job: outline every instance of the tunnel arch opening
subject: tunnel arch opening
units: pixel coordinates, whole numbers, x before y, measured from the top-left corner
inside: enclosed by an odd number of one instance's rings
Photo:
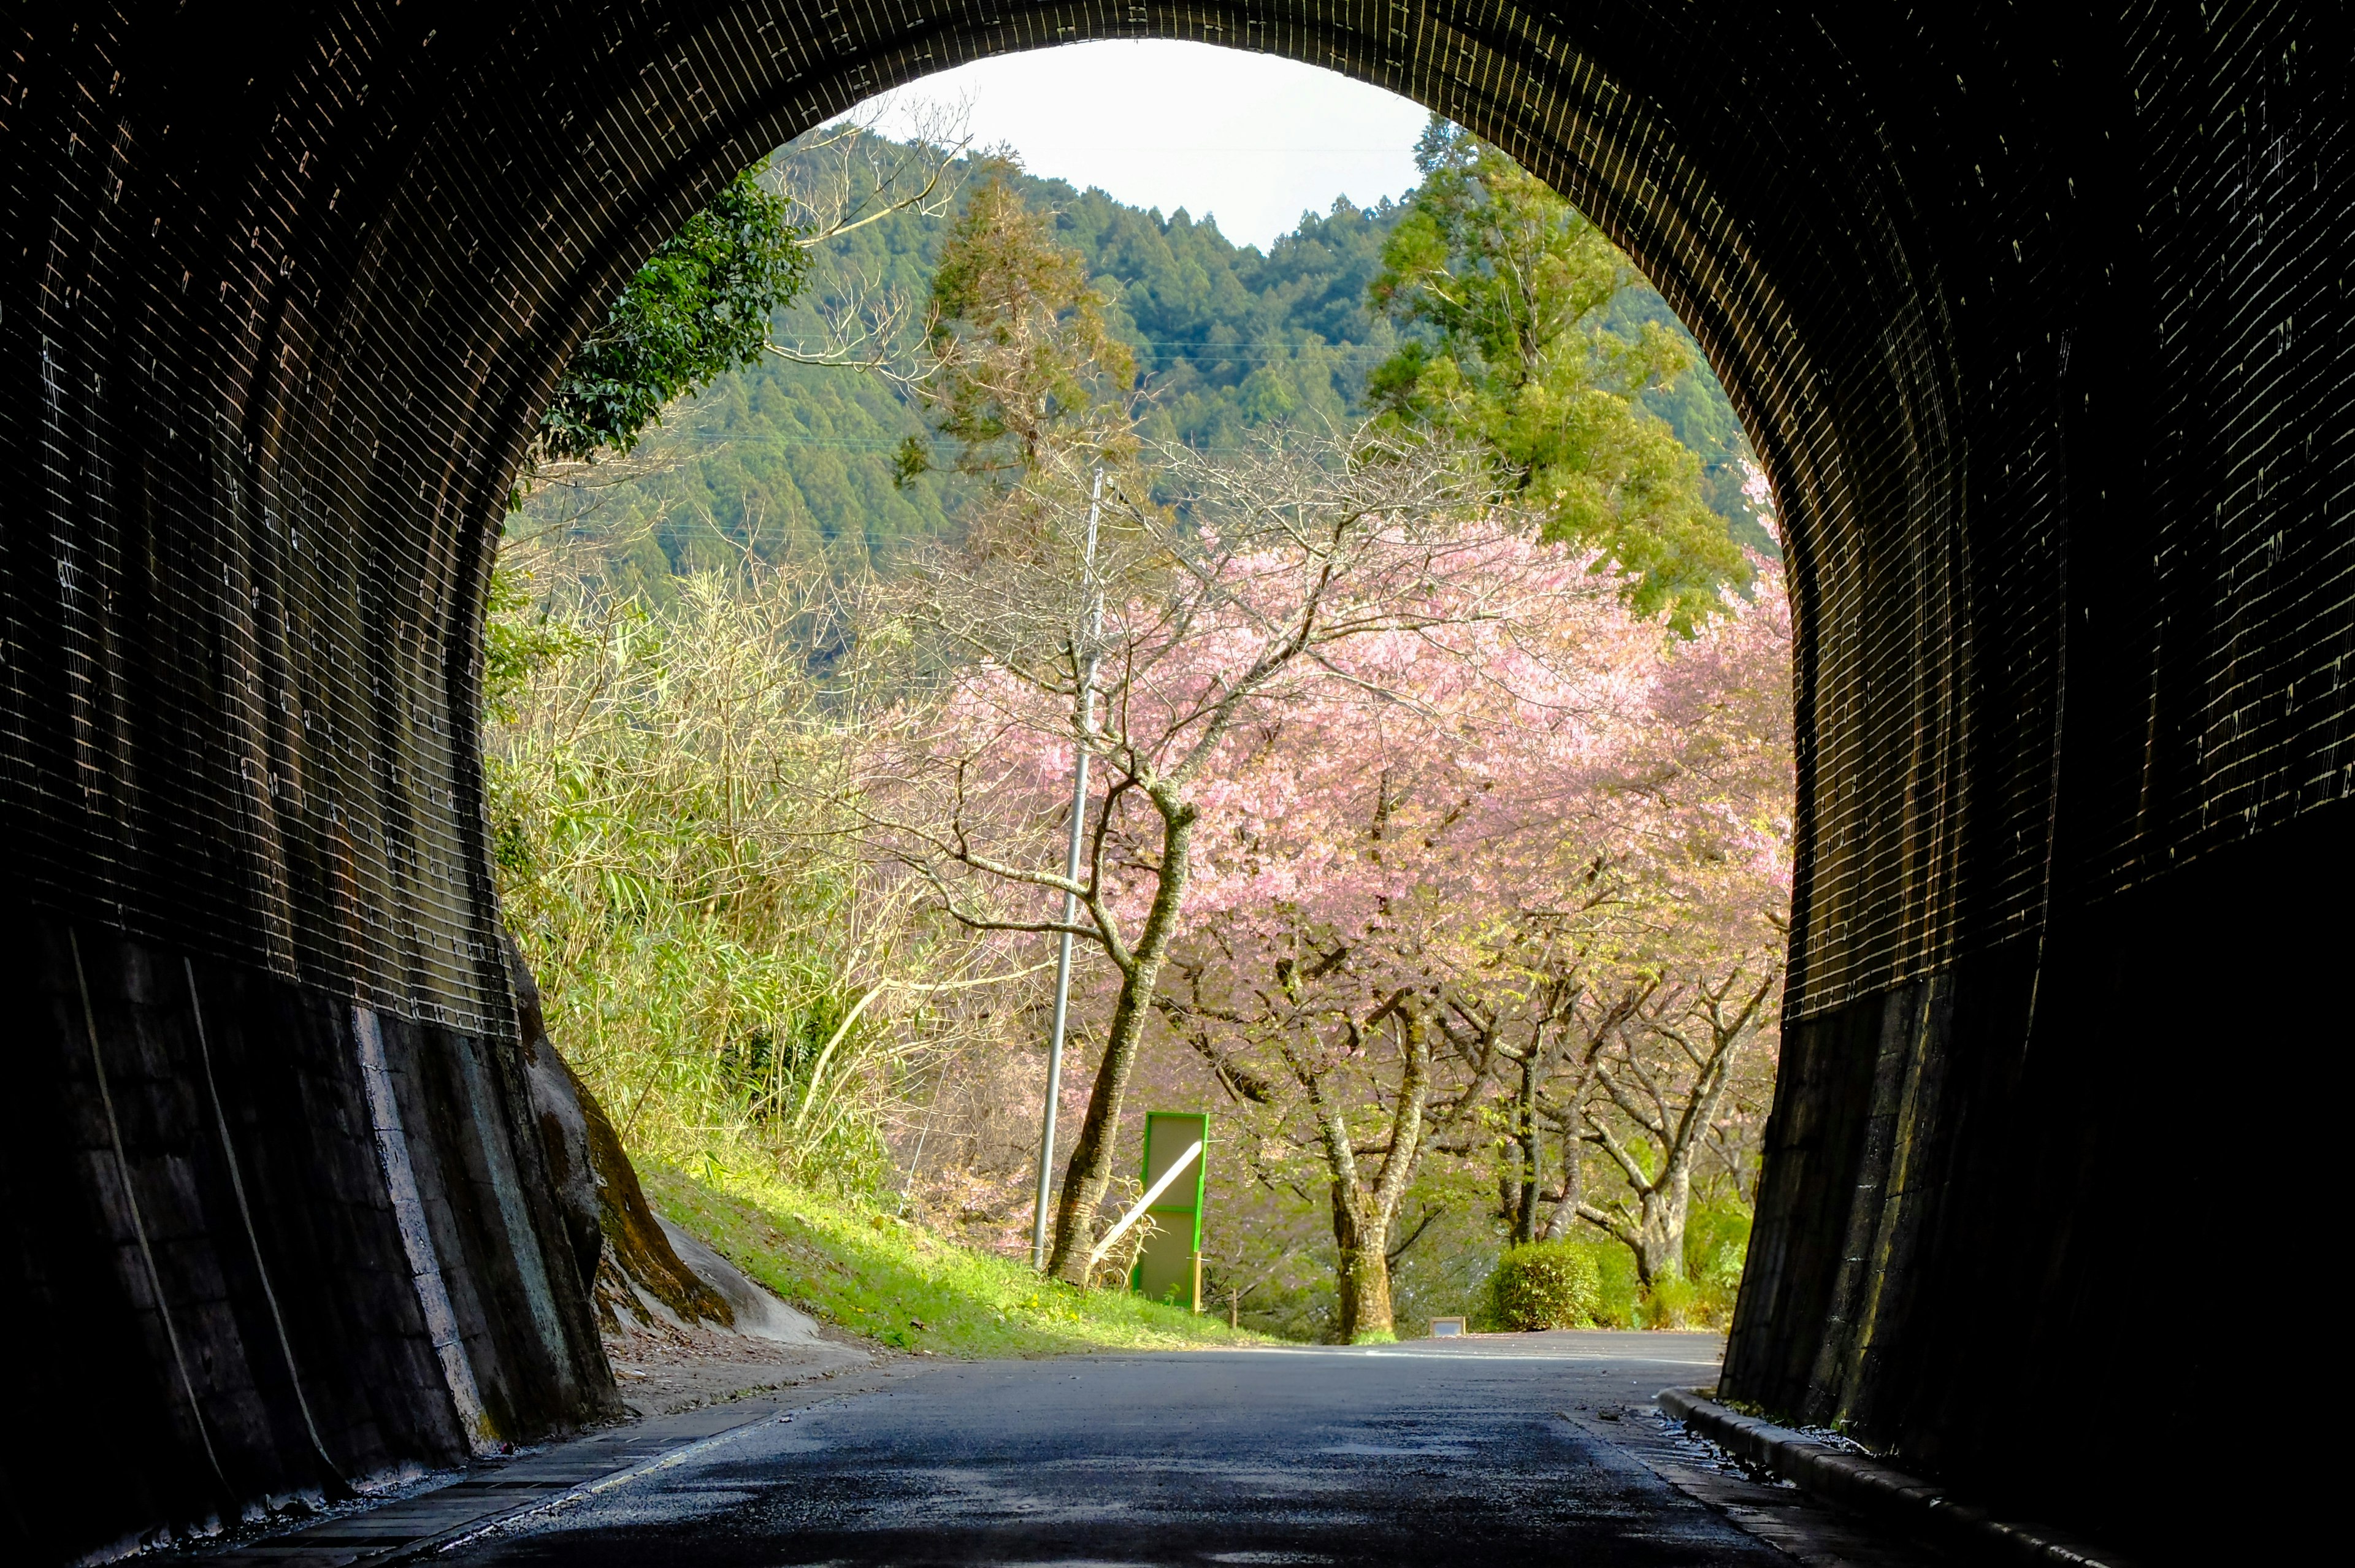
[[[666,564],[673,573],[685,574],[692,571],[709,570],[710,561],[726,560],[719,569],[722,573],[730,573],[736,567],[733,551],[742,551],[741,569],[748,576],[790,575],[790,573],[774,571],[774,566],[779,557],[756,545],[752,533],[757,528],[748,510],[738,511],[732,518],[727,517],[729,508],[725,502],[725,491],[731,481],[745,485],[748,503],[755,482],[744,470],[721,468],[721,475],[689,485],[689,492],[699,498],[688,502],[687,510],[694,514],[700,504],[699,496],[707,492],[713,494],[714,509],[722,514],[721,517],[712,517],[710,508],[691,518],[683,527],[674,521],[654,525],[666,530],[661,550],[663,555],[669,557],[668,562],[650,554],[640,559],[656,563],[652,568],[658,577]],[[939,1163],[939,1157],[956,1138],[970,1133],[975,1124],[968,1122],[963,1127],[950,1115],[938,1115],[935,1111],[912,1109],[909,1113],[915,1120],[906,1128],[908,1137],[919,1154],[928,1147],[933,1150],[933,1163]],[[1105,221],[1101,208],[1106,203],[1104,192],[1093,190],[1075,203],[1078,213],[1064,213],[1062,201],[1050,197],[1040,198],[1036,189],[1032,190],[1033,198],[1054,200],[1057,212],[1066,221],[1077,224],[1079,229],[1092,234],[1097,232],[1097,226]],[[547,1010],[555,1038],[565,1044],[568,1050],[584,1049],[591,1032],[587,1020],[576,1015],[557,1023],[559,1009],[566,1004],[552,998]],[[601,1057],[593,1067],[586,1059],[576,1059],[576,1063],[595,1083],[600,1093],[610,1093],[621,1083],[638,1084],[641,1076],[626,1070],[607,1068],[604,1064],[611,1057]],[[733,409],[738,400],[756,400],[764,394],[755,389],[773,386],[779,392],[784,391],[783,383],[773,383],[758,373],[751,373],[732,388],[713,387],[722,409]],[[560,560],[541,558],[541,584],[556,586],[559,598],[569,598],[574,587],[572,565]],[[582,949],[551,934],[544,939],[535,939],[527,933],[527,926],[517,919],[516,907],[511,901],[509,911],[510,923],[519,934],[525,934],[527,944],[537,952],[560,951],[578,954]],[[1121,292],[1121,284],[1148,288],[1145,279],[1154,275],[1149,270],[1139,272],[1132,269],[1144,264],[1133,261],[1127,264],[1106,262],[1117,280],[1110,287],[1118,295]],[[1149,230],[1153,225],[1161,222],[1163,210],[1175,211],[1182,204],[1173,198],[1165,200],[1161,192],[1146,197],[1133,189],[1126,193],[1135,200],[1136,205],[1153,207],[1152,221],[1145,226]],[[1124,1171],[1134,1163],[1132,1145],[1136,1141],[1135,1115],[1129,1116],[1123,1133],[1123,1151],[1115,1161],[1115,1168]],[[1279,347],[1274,342],[1238,345],[1225,343],[1226,332],[1215,330],[1208,335],[1220,341],[1203,346],[1209,358],[1218,359],[1219,354],[1215,351],[1240,347],[1244,350]],[[862,443],[857,439],[844,441],[841,426],[833,427],[829,435],[810,438],[819,447],[843,447],[861,451]],[[1180,50],[1232,62],[1241,57],[1234,51],[1192,43],[1178,46]],[[646,522],[644,513],[625,507],[620,522],[609,521],[608,526],[621,529],[623,537],[629,537],[636,526]],[[1206,1093],[1215,1097],[1219,1092],[1216,1079],[1188,1084],[1173,1104],[1194,1104],[1185,1095]],[[1076,1113],[1065,1121],[1058,1157],[1052,1162],[1054,1170],[1060,1174],[1065,1168],[1063,1156],[1069,1155],[1072,1124],[1078,1119]],[[1107,239],[1099,240],[1100,248],[1092,253],[1100,258],[1125,251],[1136,243],[1133,229],[1127,240],[1113,241]],[[962,209],[966,197],[970,196],[971,189],[962,190],[944,214],[935,215],[932,221],[943,229],[950,226],[955,211]],[[525,537],[538,539],[551,525],[544,514],[517,526]],[[1062,183],[1055,179],[1059,172],[1066,172],[1061,165],[1050,158],[1045,164],[1033,165],[1034,172],[1051,186]],[[870,473],[880,472],[889,466],[879,454],[881,449],[869,440],[863,444],[868,455],[865,459]],[[591,544],[575,559],[589,574],[591,582],[599,581],[595,568],[587,563],[601,557],[597,544]],[[907,237],[890,230],[879,230],[878,232],[892,233],[893,237],[882,243],[887,255],[901,255],[911,242]],[[671,606],[688,619],[699,621],[704,613],[700,603],[683,602]],[[711,556],[696,554],[696,540],[698,536],[708,535],[718,546]],[[921,78],[914,86],[920,103],[932,87],[943,79],[938,77]],[[1147,342],[1139,346],[1142,354],[1155,347],[1176,349],[1182,354],[1194,346]],[[1040,51],[1031,58],[1042,61],[1054,62],[1064,49],[1073,46],[1057,46],[1055,48]],[[711,436],[693,433],[691,425],[683,438],[683,444],[689,449],[698,447]],[[1134,329],[1148,340],[1173,336],[1174,331],[1156,331],[1137,324]],[[555,976],[543,975],[543,980],[549,981],[549,995],[557,999],[567,989]],[[792,156],[794,149],[804,144],[793,142],[773,155],[772,162],[783,162]],[[612,1049],[608,1031],[596,1029],[594,1038],[601,1052]],[[761,427],[729,427],[738,436],[750,436],[758,441]],[[1083,55],[1072,55],[1063,70],[1087,69]],[[912,1179],[912,1171],[894,1179],[904,1200],[909,1196],[906,1182]],[[891,1152],[895,1161],[905,1161],[911,1145],[903,1141]],[[1325,202],[1320,198],[1331,191],[1320,191],[1318,200],[1293,203],[1295,210],[1301,207],[1324,208]],[[647,488],[659,492],[665,490],[667,475],[655,478]],[[1099,1031],[1089,1037],[1099,1041],[1103,1020],[1101,1018],[1092,1019],[1090,1029]],[[613,592],[611,579],[605,579],[601,588],[591,588],[591,593]],[[624,1103],[645,1104],[634,1098],[635,1091],[630,1089],[621,1089]],[[1787,792],[1776,803],[1777,815],[1787,811]],[[655,584],[665,593],[671,592],[670,584],[681,581],[680,577],[673,577],[668,583]],[[824,184],[824,173],[812,176],[808,171],[802,171],[801,179],[815,178]],[[1044,1024],[1024,1030],[1025,1036],[1037,1035],[1044,1030]],[[1401,146],[1413,138],[1412,130],[1401,133]],[[1360,348],[1363,345],[1345,339],[1341,348]],[[1137,106],[1149,121],[1154,117],[1150,106]],[[777,1031],[762,1026],[762,1038],[773,1038]],[[1142,313],[1153,307],[1137,301],[1136,307],[1142,320]],[[1365,362],[1369,366],[1383,355],[1376,350]],[[1449,1311],[1463,1308],[1464,1301],[1448,1303]],[[1376,218],[1372,212],[1359,213],[1371,225]],[[1188,199],[1183,205],[1201,210],[1201,203]],[[1018,968],[1022,965],[1010,959],[999,967]],[[920,1092],[917,1100],[921,1103],[932,1098],[929,1092]],[[1729,528],[1734,526],[1731,518],[1720,518],[1720,525]],[[831,528],[824,521],[819,526],[831,539]],[[839,370],[817,372],[837,377],[847,373]],[[823,137],[828,133],[822,128],[808,134]],[[1124,212],[1131,219],[1142,216],[1133,210]],[[847,461],[857,462],[848,450],[842,454]],[[767,561],[772,565],[766,571],[755,562]],[[801,1117],[798,1115],[792,1115],[794,1125],[800,1126]],[[841,515],[838,512],[826,515],[828,523]],[[1092,69],[1103,69],[1106,68],[1100,59]],[[1550,1159],[1543,1162],[1550,1174],[1553,1163]],[[1201,254],[1199,251],[1181,252],[1189,258]],[[1650,302],[1649,310],[1657,310],[1657,301]],[[781,189],[795,182],[784,180],[781,182]],[[978,140],[985,143],[990,139],[986,132]],[[612,495],[613,491],[601,488],[597,494]],[[516,890],[508,888],[508,897],[513,901]],[[1166,53],[1156,58],[1165,62],[1169,59]],[[944,1104],[954,1096],[943,1096],[940,1103]],[[973,508],[961,505],[959,512],[967,512]],[[1748,1179],[1744,1177],[1740,1183],[1746,1190]],[[715,1057],[726,1054],[715,1046]],[[920,1136],[915,1123],[921,1123],[923,1130]],[[1185,221],[1182,218],[1172,218],[1172,224]],[[838,1060],[831,1055],[827,1061],[839,1065]],[[1187,363],[1182,357],[1175,361],[1179,367]],[[896,428],[885,441],[896,438]],[[1001,1045],[1017,1043],[1014,1040],[1000,1040]],[[784,1105],[789,1114],[794,1109],[789,1102]],[[1222,240],[1216,243],[1220,249],[1228,242]],[[1035,1040],[1024,1039],[1021,1043],[1035,1044]],[[1087,979],[1085,973],[1081,976],[1083,988]],[[847,123],[842,121],[830,122],[833,126]],[[1357,302],[1357,292],[1352,292],[1351,302]],[[1230,374],[1225,366],[1217,373]],[[986,102],[988,89],[981,89]],[[1067,187],[1062,195],[1067,197],[1071,195]],[[964,496],[964,502],[970,503],[975,497]],[[1100,791],[1103,786],[1100,775],[1096,788]],[[1265,82],[1265,77],[1255,76],[1254,80]],[[691,597],[683,593],[679,596],[685,602]],[[1221,318],[1231,324],[1236,317]],[[1092,210],[1092,217],[1079,216]],[[773,533],[769,538],[773,545],[776,536]],[[1414,177],[1410,174],[1404,177],[1410,182]],[[601,502],[601,506],[612,506],[611,502]],[[685,683],[689,687],[696,685],[692,680]],[[1695,1257],[1703,1253],[1697,1248]],[[626,572],[623,581],[631,581]],[[688,563],[691,559],[697,564],[692,567]],[[709,1115],[700,1119],[713,1120]],[[1280,149],[1260,149],[1261,151],[1275,151]],[[856,558],[858,550],[854,548],[852,553]],[[656,459],[658,468],[663,460]],[[1079,1086],[1085,1088],[1084,1079]],[[1104,1218],[1111,1217],[1107,1209]],[[1327,138],[1311,137],[1313,141]],[[686,416],[691,422],[693,415]],[[1601,1232],[1587,1232],[1598,1236]],[[1179,336],[1191,336],[1190,332]],[[1052,1218],[1052,1212],[1050,1212],[1050,1218]]]

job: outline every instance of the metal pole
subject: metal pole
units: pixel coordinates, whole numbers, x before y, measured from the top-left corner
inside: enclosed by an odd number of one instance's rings
[[[1047,1260],[1047,1228],[1074,939],[1069,930],[1060,933],[1056,983],[1050,1029],[1047,1086],[1038,1164],[1032,1244],[1032,1268],[1043,1272]],[[1088,791],[1089,754],[1084,741],[1075,746],[1072,802],[1066,862],[1066,880],[1078,881],[1082,856]],[[1087,645],[1082,655],[1080,709],[1082,736],[1092,732],[1094,720],[1096,656],[1094,645],[1101,629],[1101,598],[1092,603]],[[1092,577],[1097,538],[1103,469],[1096,469],[1088,515],[1083,573]],[[1062,923],[1067,926],[1076,923],[1079,900],[1067,891],[1063,902]]]

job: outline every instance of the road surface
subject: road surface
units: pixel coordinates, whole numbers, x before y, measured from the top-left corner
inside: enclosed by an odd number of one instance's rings
[[[1657,1389],[1711,1381],[1720,1342],[1701,1335],[1561,1333],[1355,1349],[1285,1349],[940,1365],[869,1392],[769,1419],[668,1466],[468,1543],[436,1560],[470,1568],[554,1563],[588,1568],[786,1568],[786,1564],[1498,1563],[1790,1565],[1765,1536],[1808,1563],[1910,1563],[1923,1560],[1861,1539],[1791,1492],[1742,1481],[1662,1424],[1648,1404]]]

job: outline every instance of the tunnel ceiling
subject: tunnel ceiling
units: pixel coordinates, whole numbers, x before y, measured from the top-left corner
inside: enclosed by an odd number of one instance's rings
[[[1790,1024],[1878,1019],[1785,1083],[1784,1135],[1845,1094],[1871,1126],[1874,1061],[1966,1033],[2007,1067],[1982,1092],[2017,1098],[2051,955],[2146,891],[2279,834],[2320,833],[2354,785],[2355,530],[2350,530],[2349,171],[2345,57],[2325,9],[1739,4],[1696,0],[1536,10],[1498,4],[683,4],[386,0],[306,7],[127,4],[19,9],[0,78],[5,549],[0,563],[0,854],[27,907],[432,1026],[501,1037],[515,1027],[496,942],[475,718],[487,550],[527,436],[566,354],[637,261],[734,169],[872,93],[982,55],[1108,37],[1183,37],[1318,63],[1418,100],[1501,144],[1596,219],[1649,273],[1709,352],[1775,483],[1798,605],[1801,765]],[[1782,1346],[1750,1375],[1797,1400],[1861,1399],[1870,1356],[1762,1328],[1758,1301],[1839,1318],[1839,1267],[1800,1243],[1862,1222],[1847,1197],[1871,1137],[1838,1132],[1770,1162],[1762,1258],[1736,1347]],[[1877,1418],[1923,1454],[1968,1456],[1949,1361],[1943,1406],[1887,1406]],[[1934,1265],[1966,1272],[1976,1241]]]

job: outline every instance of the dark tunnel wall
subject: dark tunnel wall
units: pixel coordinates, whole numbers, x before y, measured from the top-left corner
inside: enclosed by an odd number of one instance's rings
[[[1572,197],[1636,255],[1710,351],[1776,483],[1799,605],[1800,850],[1783,1078],[1726,1379],[1731,1393],[1850,1429],[1961,1487],[2166,1552],[2226,1515],[2149,1464],[2254,1392],[2234,1361],[2181,1339],[2181,1290],[2152,1280],[2187,1239],[2252,1228],[2192,1167],[2220,1036],[2264,1043],[2291,1072],[2323,1060],[2296,963],[2344,950],[2355,535],[2350,528],[2348,59],[2337,9],[1633,3],[1567,13],[1475,4],[873,5],[387,0],[300,10],[164,3],[20,10],[0,70],[0,403],[12,438],[0,450],[0,850],[13,912],[12,1141],[0,1153],[12,1328],[65,1347],[5,1431],[6,1507],[48,1555],[71,1555],[346,1477],[453,1460],[487,1430],[525,1435],[592,1415],[610,1393],[515,1089],[513,1008],[497,959],[474,720],[485,552],[523,438],[564,354],[631,266],[729,171],[869,92],[983,53],[1112,35],[1188,37],[1319,62],[1417,98],[1497,141]],[[91,1435],[136,1427],[132,1482],[82,1498],[43,1424]],[[2105,1443],[2051,1417],[2097,1392]]]
[[[0,1099],[0,1176],[9,1271],[0,1302],[0,1333],[16,1351],[25,1391],[0,1428],[12,1530],[54,1558],[111,1550],[161,1524],[193,1525],[305,1497],[314,1505],[618,1409],[583,1285],[562,1238],[516,1054],[489,1040],[341,1002],[236,965],[177,955],[93,924],[8,920],[0,969],[15,1008],[7,1094]]]

